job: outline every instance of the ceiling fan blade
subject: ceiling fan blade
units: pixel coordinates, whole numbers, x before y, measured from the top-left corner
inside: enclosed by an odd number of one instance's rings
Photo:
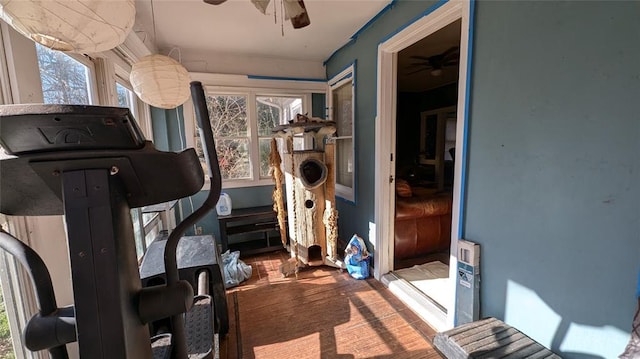
[[[453,54],[459,53],[459,48],[458,46],[454,46],[448,49],[444,52],[441,55],[446,58],[448,56],[455,55]]]
[[[412,55],[414,56],[410,56],[411,58],[420,60],[429,61],[430,61],[430,57],[426,56]]]
[[[427,68],[423,68],[421,69],[416,70],[414,71],[408,72],[404,75],[409,75],[417,73],[423,71],[430,70]]]
[[[459,64],[459,61],[457,59],[454,59],[447,61],[442,64],[442,66],[454,66]]]
[[[270,0],[251,0],[251,1],[256,8],[263,14],[266,14],[266,10],[270,2]],[[220,0],[216,0],[214,1],[218,1]],[[225,1],[227,0],[222,0]]]
[[[432,67],[432,65],[428,63],[412,63],[414,64],[409,64],[408,67],[428,67],[426,68]]]

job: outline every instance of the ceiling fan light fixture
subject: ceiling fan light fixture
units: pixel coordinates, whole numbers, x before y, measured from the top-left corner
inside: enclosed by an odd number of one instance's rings
[[[134,0],[102,1],[88,0],[52,0],[30,1],[0,0],[0,18],[6,22],[18,32],[50,49],[80,53],[94,53],[110,50],[123,43],[133,26],[135,19],[135,5]]]

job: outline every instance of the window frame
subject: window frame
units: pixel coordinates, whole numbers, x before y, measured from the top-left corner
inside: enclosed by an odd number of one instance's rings
[[[333,95],[334,91],[349,83],[352,85],[351,98],[351,114],[352,118],[351,125],[351,136],[334,136],[331,140],[335,142],[340,140],[351,139],[352,144],[351,149],[351,156],[353,160],[353,170],[351,174],[351,187],[338,183],[338,173],[339,169],[336,165],[336,179],[335,188],[337,197],[351,203],[356,203],[356,196],[357,170],[356,145],[355,141],[356,137],[355,132],[356,110],[356,62],[353,62],[340,72],[328,81],[328,93],[327,98],[328,106],[326,115],[329,120],[334,121],[333,114],[334,110]],[[337,159],[340,153],[336,144],[336,163],[338,163]]]
[[[249,125],[248,133],[250,153],[249,154],[251,179],[222,180],[222,189],[252,187],[273,185],[273,180],[269,177],[260,178],[260,158],[259,139],[264,137],[259,136],[257,122],[257,97],[302,97],[302,113],[310,113],[312,108],[311,103],[312,93],[326,92],[326,82],[288,80],[284,79],[269,79],[265,80],[251,79],[246,76],[234,75],[224,75],[191,73],[192,80],[202,82],[206,96],[217,95],[242,95],[247,96],[247,114]],[[184,106],[185,129],[187,146],[195,148],[197,128],[193,103],[189,100]],[[207,176],[203,190],[208,190],[211,184]]]
[[[132,92],[133,96],[133,105],[135,113],[132,113],[139,127],[147,139],[153,139],[153,129],[151,117],[150,106],[142,101],[135,93],[129,79],[130,69],[125,69],[114,62],[115,77],[114,84],[114,105],[118,107],[117,96],[117,91],[116,87],[118,83]]]
[[[159,213],[144,213],[141,208],[131,208],[132,218],[134,230],[134,239],[136,243],[136,251],[137,259],[141,260],[149,245],[155,238],[160,231],[164,229],[161,222]],[[118,92],[117,88],[119,84],[128,91],[128,101],[130,105],[129,109],[132,115],[136,120],[141,117],[142,109],[146,107],[140,100],[133,90],[133,86],[116,71],[114,86],[115,105],[120,107],[118,100]],[[136,229],[140,229],[140,238],[136,234]],[[144,126],[144,124],[139,123],[139,126]],[[147,237],[151,237],[150,241]],[[140,252],[137,248],[141,248]],[[136,217],[133,216],[135,212]]]

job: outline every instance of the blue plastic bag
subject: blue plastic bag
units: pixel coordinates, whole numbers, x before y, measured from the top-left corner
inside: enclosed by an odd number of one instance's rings
[[[345,264],[348,272],[354,279],[366,279],[369,275],[369,266],[370,256],[362,238],[354,234],[350,240],[345,250]]]

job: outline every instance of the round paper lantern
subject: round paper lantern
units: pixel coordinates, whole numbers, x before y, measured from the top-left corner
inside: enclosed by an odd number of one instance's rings
[[[153,106],[166,109],[174,108],[182,104],[188,100],[190,96],[190,90],[189,85],[190,79],[187,70],[178,62],[167,56],[156,54],[143,57],[133,65],[130,75],[130,81],[133,87],[134,91],[142,101]]]
[[[0,18],[27,37],[49,48],[56,50],[80,53],[91,53],[109,50],[121,44],[125,39],[134,24],[135,18],[135,5],[133,0],[96,1],[84,0],[46,0],[40,1],[0,0]]]

